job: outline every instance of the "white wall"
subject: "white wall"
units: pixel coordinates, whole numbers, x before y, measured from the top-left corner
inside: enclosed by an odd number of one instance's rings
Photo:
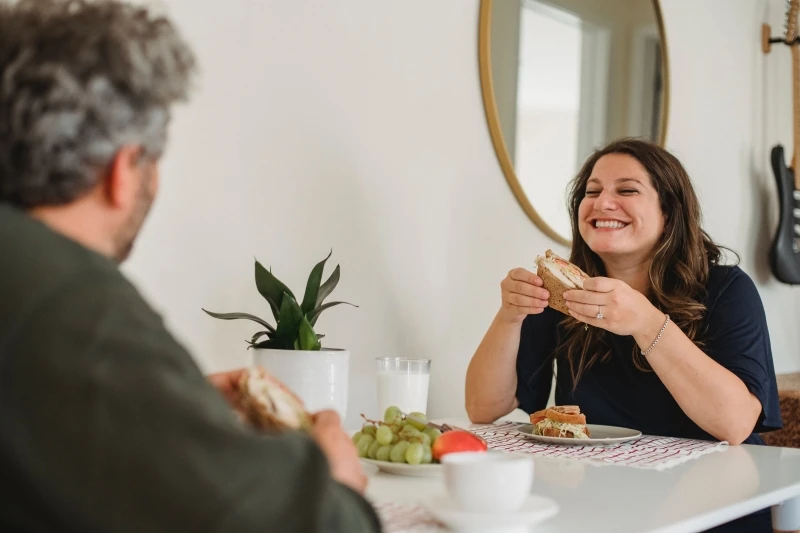
[[[252,284],[253,257],[273,266],[273,271],[301,293],[309,269],[333,247],[333,262],[342,264],[342,281],[333,296],[359,304],[359,309],[340,307],[326,311],[317,325],[331,346],[349,348],[353,355],[348,425],[355,425],[358,412],[375,412],[374,356],[408,355],[433,358],[429,415],[462,415],[465,366],[499,305],[499,281],[514,265],[531,266],[534,256],[549,247],[564,253],[526,218],[508,187],[495,157],[482,109],[477,60],[478,0],[379,2],[359,0],[340,2],[230,0],[226,3],[173,0],[167,6],[196,48],[203,70],[192,104],[176,114],[169,151],[162,167],[162,191],[127,270],[206,371],[221,370],[247,363],[244,340],[254,329],[248,323],[215,321],[199,310],[270,312]],[[707,228],[715,238],[742,253],[743,266],[757,281],[767,308],[777,371],[800,370],[799,293],[771,280],[766,270],[766,244],[775,216],[764,213],[776,192],[767,168],[768,147],[778,139],[788,142],[788,79],[776,71],[788,66],[788,53],[763,59],[757,42],[765,0],[671,0],[664,5],[672,78],[668,142],[690,169],[704,201]],[[781,27],[781,0],[769,0],[774,26]],[[770,101],[764,114],[765,99],[781,94],[782,101]]]
[[[705,227],[714,239],[740,253],[742,268],[756,280],[766,310],[777,373],[800,370],[800,291],[780,283],[770,274],[767,256],[778,215],[777,193],[769,163],[769,150],[779,141],[791,152],[791,98],[790,55],[787,46],[775,46],[767,57],[761,52],[760,39],[761,23],[768,20],[777,36],[783,29],[784,2],[777,0],[698,1],[664,1],[664,15],[668,38],[671,71],[670,118],[666,141],[687,167],[698,189],[705,216]]]

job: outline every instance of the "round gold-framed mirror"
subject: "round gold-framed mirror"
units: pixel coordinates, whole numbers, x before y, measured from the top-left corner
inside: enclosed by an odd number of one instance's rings
[[[520,205],[528,216],[544,233],[561,244],[570,245],[571,229],[566,203],[567,185],[592,151],[619,137],[647,138],[663,146],[666,140],[669,102],[669,65],[663,20],[659,0],[481,0],[479,24],[479,65],[484,108],[494,148],[504,175]]]

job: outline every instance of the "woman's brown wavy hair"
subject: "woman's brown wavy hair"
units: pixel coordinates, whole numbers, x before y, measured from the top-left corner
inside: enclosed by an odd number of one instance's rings
[[[625,154],[633,157],[643,166],[659,196],[662,213],[666,215],[662,240],[656,245],[649,270],[650,292],[646,295],[657,308],[669,315],[671,319],[692,340],[701,345],[701,330],[705,308],[704,301],[710,266],[720,262],[721,250],[701,227],[701,209],[689,176],[678,159],[661,147],[647,141],[626,138],[615,141],[591,155],[572,182],[568,200],[573,242],[570,260],[592,277],[606,275],[604,266],[599,256],[590,249],[579,232],[578,214],[580,202],[584,199],[587,183],[598,160],[607,154]],[[562,323],[565,335],[556,352],[567,359],[574,388],[586,371],[597,362],[606,361],[612,352],[608,339],[610,333],[600,328],[588,327],[571,317],[567,317]],[[634,345],[633,358],[635,366],[642,371],[650,371],[649,364]]]

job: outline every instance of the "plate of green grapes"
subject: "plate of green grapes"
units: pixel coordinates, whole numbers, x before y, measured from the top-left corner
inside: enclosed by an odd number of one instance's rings
[[[462,451],[486,451],[486,443],[471,432],[430,423],[424,413],[416,412],[405,414],[395,405],[386,409],[383,421],[370,420],[362,415],[365,421],[360,431],[353,436],[353,440],[362,461],[374,465],[380,470],[387,473],[409,476],[429,477],[441,475],[442,471],[439,459],[447,453]]]

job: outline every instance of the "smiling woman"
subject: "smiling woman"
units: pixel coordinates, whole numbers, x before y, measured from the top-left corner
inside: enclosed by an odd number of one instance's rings
[[[664,320],[664,313],[670,314],[674,322],[693,340],[701,327],[704,308],[701,298],[707,287],[712,269],[721,261],[721,250],[701,228],[701,210],[689,176],[679,161],[664,149],[643,141],[623,139],[595,152],[581,168],[569,191],[569,208],[573,224],[573,243],[571,259],[592,277],[603,276],[620,280],[655,303],[659,312],[651,327],[657,333]],[[599,340],[600,331],[578,328],[585,333],[572,334],[565,342],[576,381],[593,361],[590,347]],[[635,349],[632,360],[642,369],[647,367]],[[578,343],[586,357],[577,357]]]
[[[570,262],[588,274],[581,287],[563,292],[564,307],[550,306],[548,293],[540,276],[521,268],[512,269],[501,284],[502,305],[468,367],[466,386],[467,411],[473,422],[491,422],[518,407],[531,414],[544,408],[550,393],[553,374],[556,370],[555,404],[579,406],[589,423],[631,428],[646,434],[756,444],[764,444],[757,434],[782,427],[766,317],[754,283],[738,266],[723,265],[721,250],[701,228],[701,210],[690,179],[680,162],[663,148],[643,140],[621,139],[590,155],[567,191],[573,243]],[[771,531],[768,513],[748,518],[747,531]]]

